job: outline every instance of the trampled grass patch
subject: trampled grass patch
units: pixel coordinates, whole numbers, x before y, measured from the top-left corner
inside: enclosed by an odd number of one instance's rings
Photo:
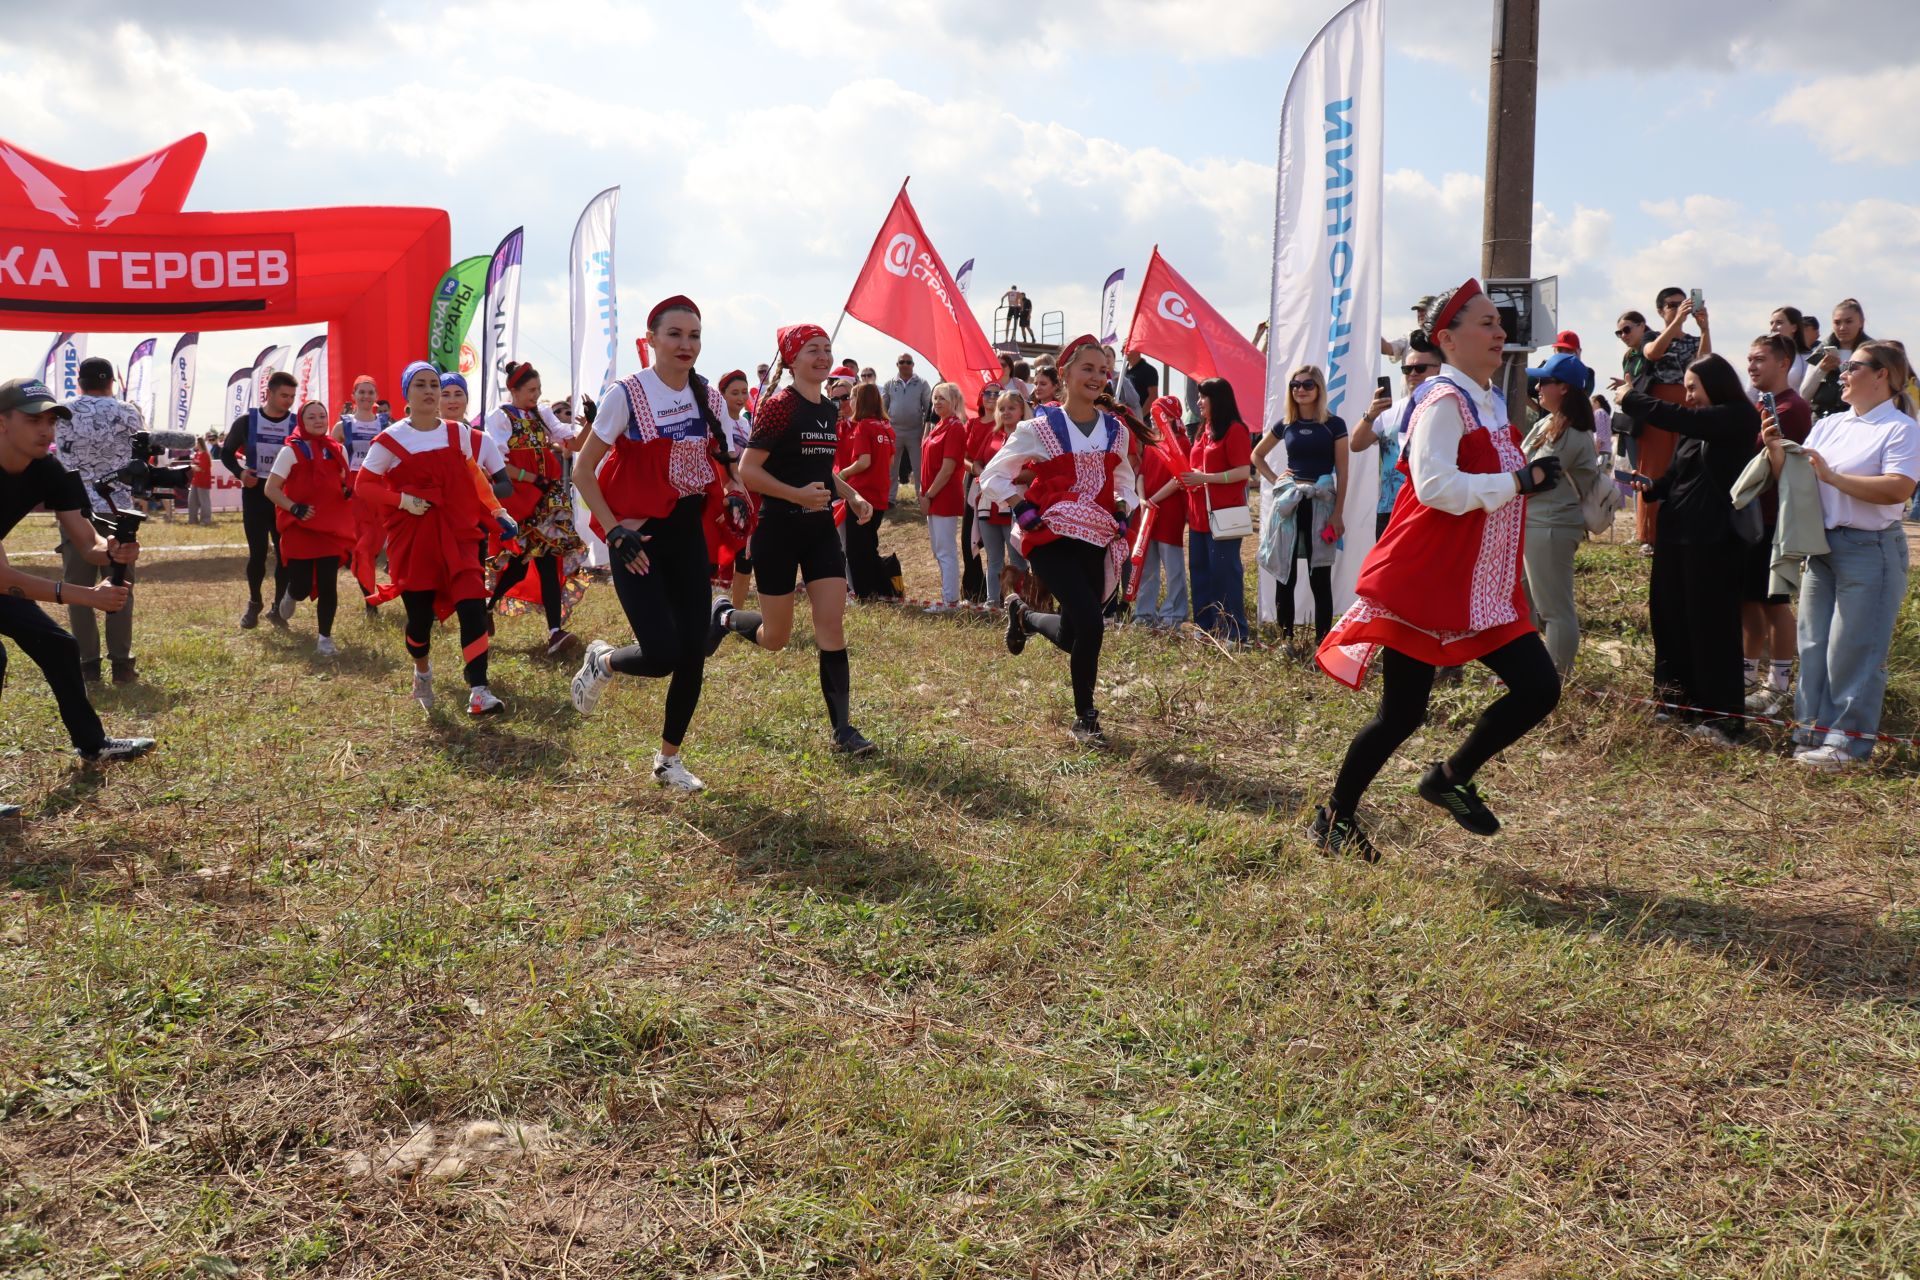
[[[1109,635],[1101,695],[1116,750],[1096,758],[1072,748],[1064,657],[1038,645],[1009,660],[990,621],[865,606],[850,616],[855,719],[882,751],[857,763],[830,754],[807,630],[778,658],[730,643],[713,662],[688,752],[709,793],[669,797],[649,781],[661,690],[623,681],[585,723],[566,704],[569,670],[534,660],[534,623],[502,624],[493,679],[512,714],[480,725],[458,713],[453,633],[440,636],[441,708],[428,718],[407,701],[398,622],[342,611],[339,661],[313,658],[308,610],[284,634],[238,631],[240,556],[223,549],[144,565],[137,644],[146,682],[98,695],[109,725],[160,737],[154,757],[104,774],[75,768],[38,675],[16,663],[0,725],[5,791],[32,819],[5,837],[0,1060],[0,1273],[48,1276],[1627,1276],[1824,1277],[1920,1274],[1920,773],[1910,752],[1842,777],[1807,777],[1776,749],[1719,751],[1674,734],[1627,700],[1578,693],[1483,780],[1508,829],[1478,842],[1415,799],[1413,779],[1491,696],[1476,677],[1438,691],[1430,721],[1369,797],[1385,860],[1375,868],[1317,856],[1300,832],[1372,698],[1344,692],[1297,660],[1122,630]],[[1647,685],[1643,560],[1596,543],[1580,552],[1583,690],[1639,697]],[[1888,727],[1912,733],[1920,710],[1920,612],[1910,596],[1897,638]],[[920,524],[901,519],[883,537],[920,583],[933,577]],[[575,617],[585,635],[623,635],[610,590],[596,586]],[[149,545],[239,541],[234,519],[209,531],[157,526]]]

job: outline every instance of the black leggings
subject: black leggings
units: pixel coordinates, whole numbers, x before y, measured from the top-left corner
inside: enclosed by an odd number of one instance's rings
[[[1314,604],[1316,642],[1325,638],[1332,626],[1333,616],[1331,578],[1331,566],[1312,567],[1311,560],[1314,526],[1312,499],[1303,499],[1296,509],[1295,553],[1287,578],[1276,586],[1277,617],[1285,636],[1291,640],[1294,633],[1295,590],[1301,561],[1309,562],[1308,581]]]
[[[1560,698],[1560,677],[1538,632],[1528,632],[1478,659],[1505,682],[1507,692],[1487,707],[1466,739],[1447,761],[1455,782],[1467,782],[1491,758],[1521,738],[1552,711]],[[1330,807],[1336,815],[1353,816],[1362,795],[1389,758],[1423,724],[1436,668],[1392,649],[1382,649],[1380,659],[1383,690],[1378,714],[1360,730],[1349,748],[1333,790]]]
[[[704,494],[682,498],[667,517],[646,522],[648,569],[645,574],[633,572],[616,562],[611,575],[616,594],[633,631],[635,643],[616,649],[608,658],[609,668],[626,676],[668,679],[661,739],[676,748],[682,743],[699,702],[703,683],[709,621],[709,566],[703,524]]]
[[[250,603],[257,606],[263,602],[261,593],[271,549],[274,577],[274,602],[278,601],[284,593],[285,571],[279,557],[279,537],[276,506],[266,497],[264,483],[241,490],[243,528],[248,546],[246,574]]]
[[[524,580],[531,562],[541,587],[542,605],[550,632],[562,628],[562,590],[559,558],[550,554],[536,557],[522,557],[511,562],[498,573],[489,607],[495,610],[508,592]]]
[[[286,562],[284,578],[286,589],[297,600],[304,600],[317,590],[316,617],[319,636],[330,636],[338,602],[337,580],[341,562],[340,556],[314,558]]]
[[[488,616],[485,600],[476,598],[458,601],[456,605],[463,656],[465,660],[464,675],[469,686],[487,685],[489,639],[487,622]],[[406,614],[405,641],[408,654],[417,660],[427,657],[430,650],[432,633],[437,621],[434,591],[404,591],[401,596]]]
[[[1106,565],[1105,550],[1074,538],[1062,537],[1039,547],[1027,556],[1030,566],[1059,603],[1059,613],[1026,613],[1027,626],[1070,654],[1070,670],[1076,716],[1084,719],[1095,715],[1094,694],[1104,633],[1102,610]]]
[[[849,516],[845,526],[847,559],[850,584],[857,595],[864,599],[873,599],[890,593],[891,583],[883,582],[877,536],[885,513],[877,508],[874,517],[864,524]]]

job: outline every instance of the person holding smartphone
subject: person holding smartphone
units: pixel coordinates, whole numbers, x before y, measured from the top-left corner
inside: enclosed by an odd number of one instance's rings
[[[1684,382],[1687,368],[1712,352],[1709,321],[1703,307],[1698,314],[1687,291],[1670,285],[1656,295],[1656,311],[1664,325],[1656,334],[1637,310],[1623,313],[1614,332],[1629,349],[1623,358],[1623,378],[1613,382],[1616,395],[1625,386],[1641,387],[1656,400],[1675,405],[1685,402]],[[1635,469],[1655,481],[1665,472],[1677,446],[1676,436],[1657,425],[1642,422],[1635,444]],[[1658,507],[1643,494],[1636,508],[1636,533],[1644,555],[1652,556],[1657,534]],[[1698,336],[1682,331],[1688,319],[1695,320]]]
[[[1375,517],[1375,539],[1383,535],[1406,476],[1398,465],[1404,449],[1406,427],[1415,402],[1414,392],[1441,368],[1439,357],[1409,349],[1401,366],[1406,392],[1396,401],[1382,387],[1349,436],[1350,452],[1361,452],[1378,444],[1380,448],[1380,494]]]
[[[1758,499],[1766,535],[1749,549],[1742,575],[1742,621],[1747,710],[1763,715],[1775,715],[1786,702],[1797,648],[1796,623],[1788,596],[1771,594],[1772,541],[1778,517],[1778,493],[1770,487]],[[1777,421],[1786,440],[1803,443],[1814,423],[1809,405],[1792,387],[1792,362],[1798,355],[1793,338],[1777,329],[1752,341],[1747,358],[1748,381],[1758,397],[1764,421],[1769,412]]]
[[[110,537],[103,547],[87,515],[88,505],[79,476],[50,455],[58,425],[71,415],[39,379],[23,378],[0,384],[0,542],[33,510],[42,507],[54,514],[65,542],[95,567],[130,566],[138,560],[138,542],[122,545]],[[78,642],[38,606],[42,603],[82,605],[111,614],[127,606],[131,588],[109,581],[93,585],[78,585],[42,577],[11,567],[0,544],[0,637],[10,640],[40,668],[49,685],[74,749],[88,762],[132,759],[153,749],[153,738],[109,738],[89,700],[81,669]],[[17,805],[0,804],[0,817],[19,813]],[[6,649],[0,645],[0,680],[5,679]]]

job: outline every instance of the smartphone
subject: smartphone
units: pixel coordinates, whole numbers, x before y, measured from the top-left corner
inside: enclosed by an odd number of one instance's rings
[[[1698,288],[1693,288],[1690,292],[1690,300],[1694,311],[1698,312],[1704,308],[1704,295],[1702,290]]]
[[[1391,376],[1380,376],[1377,380],[1378,395],[1391,399],[1393,391]]]
[[[1778,415],[1775,396],[1770,392],[1762,392],[1759,397],[1759,407],[1767,414],[1777,419]]]
[[[1629,467],[1617,467],[1614,472],[1615,478],[1631,484],[1640,484],[1651,485],[1653,480]]]

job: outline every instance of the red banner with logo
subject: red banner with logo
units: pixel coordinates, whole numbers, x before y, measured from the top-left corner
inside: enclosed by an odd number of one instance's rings
[[[844,308],[847,313],[923,355],[945,379],[960,385],[970,404],[976,402],[981,389],[998,374],[998,357],[920,223],[903,183]]]
[[[1251,341],[1239,333],[1161,256],[1155,246],[1139,291],[1126,346],[1197,379],[1220,377],[1230,382],[1243,416],[1252,415],[1247,424],[1257,437],[1261,430],[1265,388],[1265,359]]]
[[[294,236],[268,233],[180,236],[83,231],[8,229],[0,232],[0,312],[55,315],[110,311],[126,314],[190,314],[210,310],[272,314],[292,307],[296,298]]]

